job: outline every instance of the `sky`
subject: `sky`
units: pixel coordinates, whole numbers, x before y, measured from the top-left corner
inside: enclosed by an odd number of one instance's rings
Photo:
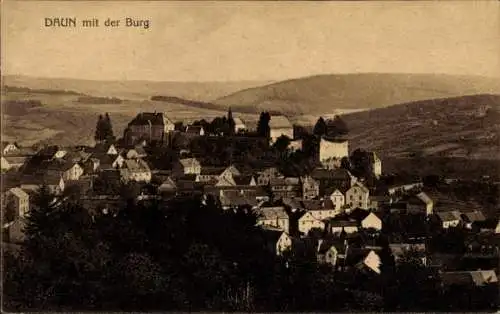
[[[500,1],[388,2],[200,2],[146,2],[10,1],[4,1],[2,11],[2,62],[4,74],[106,80],[199,81],[277,80],[319,74],[375,72],[422,73],[439,73],[488,76],[500,76]],[[135,27],[104,27],[103,23],[108,18],[121,20],[122,25],[126,17],[149,20],[149,28]],[[45,17],[75,17],[80,25],[75,28],[44,27]],[[102,25],[96,28],[81,28],[81,20],[97,17]]]

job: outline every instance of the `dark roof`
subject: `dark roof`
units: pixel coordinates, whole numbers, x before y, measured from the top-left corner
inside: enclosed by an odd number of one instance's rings
[[[202,167],[200,175],[219,175],[223,173],[226,168],[227,167]]]
[[[319,210],[323,210],[324,209],[322,201],[316,200],[303,200],[302,202],[301,200],[302,206],[303,208],[309,211]]]
[[[163,126],[164,124],[164,119],[163,121],[164,114],[162,113],[141,112],[127,125],[147,125],[150,123],[153,125],[159,125]]]
[[[188,126],[186,130],[186,133],[195,135],[199,135],[204,127],[195,125],[197,126],[190,125],[192,126]]]
[[[21,185],[41,185],[44,183],[48,185],[58,185],[61,179],[61,176],[55,175],[51,175],[45,174],[47,175],[24,175],[21,179]]]
[[[61,160],[50,160],[52,161],[47,161],[43,162],[41,167],[42,169],[46,169],[47,171],[64,172],[70,169],[78,163],[76,162]]]
[[[334,246],[339,254],[344,254],[346,250],[346,246],[345,245],[344,240],[337,238],[326,238],[328,239],[323,239],[323,240],[319,246],[318,253],[320,254],[324,254],[333,246]]]
[[[356,208],[349,214],[349,218],[357,221],[360,222],[368,216],[371,212],[369,210],[359,209],[361,208]]]

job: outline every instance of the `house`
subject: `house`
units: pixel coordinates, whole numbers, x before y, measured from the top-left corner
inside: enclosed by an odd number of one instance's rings
[[[329,220],[327,223],[327,230],[332,234],[339,234],[343,233],[350,234],[358,232],[358,222],[349,218],[349,217],[342,216],[338,216]]]
[[[244,194],[239,191],[226,191],[225,193],[221,193],[219,200],[223,209],[226,210],[232,208],[246,205],[252,208],[257,208],[258,202],[255,198]]]
[[[311,213],[313,217],[319,220],[322,220],[331,218],[335,217],[338,213],[333,206],[329,207],[325,205],[323,201],[317,200],[303,200],[302,202],[301,200],[302,206],[302,208]]]
[[[205,131],[203,127],[199,125],[189,125],[191,126],[187,126],[185,133],[189,136],[203,136],[205,135]]]
[[[328,264],[334,267],[338,265],[340,261],[345,260],[347,248],[347,242],[343,240],[333,239],[320,239],[318,242],[317,255],[317,259],[318,263],[323,264]]]
[[[8,190],[5,194],[4,204],[8,207],[11,203],[14,211],[13,218],[24,217],[29,211],[29,194],[20,188],[16,187]],[[4,215],[4,220],[6,217]]]
[[[342,139],[337,139],[321,137],[319,145],[319,159],[321,163],[326,162],[330,160],[336,160],[340,161],[343,157],[349,157],[348,140]]]
[[[54,161],[49,161],[45,163],[46,169],[47,174],[54,176],[61,176],[65,181],[74,180],[79,180],[84,173],[84,169],[79,163],[75,163],[71,161],[59,160],[52,160]]]
[[[141,182],[150,182],[152,175],[151,171],[148,165],[144,160],[140,159],[126,159],[120,171],[120,176],[123,182],[128,182],[132,181]]]
[[[100,153],[93,153],[90,159],[94,159],[98,160],[99,166],[100,169],[105,170],[117,169],[122,167],[125,160],[121,154],[116,155],[112,154]]]
[[[303,141],[300,139],[296,140],[291,140],[287,148],[292,152],[293,152],[304,149],[303,148]]]
[[[169,119],[165,113],[149,112],[141,112],[129,123],[124,133],[124,139],[129,144],[134,144],[142,140],[146,140],[147,142],[156,141],[163,141],[167,140],[167,136],[175,130],[175,124]]]
[[[225,168],[223,172],[221,173],[219,177],[222,178],[234,178],[234,177],[242,175],[242,173],[233,165],[228,166],[230,167]]]
[[[285,178],[271,178],[269,183],[273,194],[275,198],[288,198],[299,197],[302,192],[302,189],[299,178],[289,177]]]
[[[37,191],[41,186],[45,184],[48,188],[50,192],[57,195],[62,193],[65,188],[65,181],[61,176],[55,175],[41,174],[43,175],[26,175],[21,178],[21,183],[20,188],[25,191],[29,193],[31,191]]]
[[[197,175],[196,180],[198,182],[203,182],[208,184],[215,183],[219,180],[219,178],[226,168],[222,167],[202,167],[200,174]]]
[[[382,220],[373,212],[368,211],[363,209],[358,208],[354,210],[349,214],[349,218],[350,218],[358,222],[358,226],[359,226],[364,229],[370,229],[378,231],[382,231]]]
[[[348,251],[346,259],[346,264],[350,266],[350,265],[354,265],[358,269],[362,271],[367,271],[370,273],[381,274],[381,270],[380,267],[382,263],[379,254],[375,250],[371,249],[352,249]]]
[[[265,170],[259,172],[257,176],[257,184],[260,185],[267,185],[269,184],[271,179],[278,178],[284,178],[284,176],[280,173],[278,169],[274,167],[270,167],[270,168],[263,169]]]
[[[177,186],[174,180],[170,177],[169,177],[165,180],[164,180],[158,188],[158,192],[161,193],[175,193],[177,189]]]
[[[92,150],[93,153],[99,154],[118,155],[119,153],[119,151],[115,145],[111,143],[105,142],[100,142],[102,143],[97,143]]]
[[[289,219],[288,215],[285,210],[281,205],[276,207],[264,207],[259,208],[258,212],[259,216],[257,219],[257,225],[274,227],[279,229],[288,233],[289,231]]]
[[[319,191],[320,183],[311,177],[310,176],[306,176],[301,179],[302,185],[302,195],[304,199],[313,199],[318,197],[319,195]]]
[[[244,123],[241,118],[237,117],[235,117],[233,118],[234,124],[234,130],[235,134],[246,131],[247,129],[246,125]]]
[[[499,219],[495,228],[495,234],[499,234],[500,232],[500,219]]]
[[[311,212],[312,211],[306,211],[298,220],[298,230],[303,234],[307,235],[311,229],[317,229],[324,230],[325,228],[325,223],[322,221],[316,218]]]
[[[417,243],[413,244],[407,243],[392,243],[388,245],[391,253],[394,258],[396,265],[408,254],[411,254],[411,256],[417,258],[421,261],[422,265],[427,266],[426,246],[425,243]]]
[[[351,188],[347,190],[346,195],[346,204],[351,208],[357,208],[368,209],[369,203],[369,190],[364,185],[359,182],[356,182]]]
[[[461,220],[461,213],[458,211],[448,211],[444,212],[437,212],[437,215],[442,225],[442,228],[447,229],[452,227],[456,227],[460,224]]]
[[[356,181],[357,183],[357,178],[352,175],[348,170],[344,169],[331,169],[317,168],[312,171],[310,175],[313,179],[317,180],[320,184],[319,192],[321,196],[329,196],[335,189],[339,189],[341,191],[346,191],[353,186]]]
[[[331,200],[332,203],[337,212],[340,212],[343,207],[344,207],[345,203],[345,197],[343,193],[338,189],[336,189],[329,195],[327,195],[329,200]]]
[[[12,170],[16,170],[20,168],[26,163],[27,159],[27,157],[23,156],[1,156],[1,170],[4,171]]]
[[[427,216],[432,215],[433,211],[434,203],[432,199],[424,192],[420,192],[420,193],[411,196],[407,198],[407,208],[408,212],[413,213],[425,213]]]
[[[444,287],[457,286],[480,287],[488,285],[498,285],[498,279],[495,270],[479,270],[475,271],[456,271],[442,272],[440,275],[441,282]]]
[[[273,144],[279,137],[283,135],[287,137],[291,140],[295,139],[294,138],[294,135],[293,126],[289,120],[285,116],[279,115],[275,115],[277,116],[271,116],[271,118],[269,122],[270,132],[270,139]]]
[[[265,242],[267,248],[274,254],[279,256],[292,248],[292,238],[288,234],[288,233],[278,229],[269,228],[265,227],[267,228],[262,228],[262,235]]]
[[[479,223],[477,222],[482,222],[486,221],[486,218],[483,213],[479,210],[472,210],[474,211],[464,212],[460,216],[467,229],[472,229],[473,225]]]
[[[173,167],[172,172],[177,175],[182,175],[193,174],[197,175],[201,173],[201,165],[199,161],[195,158],[183,158],[174,163]]]
[[[19,151],[20,149],[20,148],[17,144],[17,143],[6,142],[2,141],[1,143],[2,147],[2,155],[7,155],[15,153]]]
[[[133,148],[128,150],[126,154],[126,159],[132,159],[143,158],[147,157],[147,154],[143,146],[137,145]]]

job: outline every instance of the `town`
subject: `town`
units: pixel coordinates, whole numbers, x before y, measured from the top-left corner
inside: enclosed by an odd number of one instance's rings
[[[61,234],[44,235],[45,239],[60,239],[61,250],[47,245],[47,252],[55,256],[76,253],[69,249],[64,237],[77,246],[87,236],[70,234],[98,228],[104,220],[106,226],[132,224],[118,236],[132,253],[145,252],[151,256],[171,245],[180,247],[191,232],[195,243],[216,247],[225,258],[224,265],[204,246],[189,252],[195,256],[193,271],[207,273],[189,276],[196,293],[206,298],[195,301],[187,288],[188,309],[288,311],[317,310],[419,310],[423,311],[492,310],[498,306],[498,259],[500,251],[500,227],[495,186],[488,181],[471,183],[465,178],[448,179],[430,175],[423,178],[384,172],[382,161],[376,152],[349,147],[348,128],[340,116],[327,119],[320,116],[313,128],[295,125],[282,115],[262,111],[257,126],[251,127],[229,109],[226,116],[217,117],[210,122],[202,119],[186,125],[173,121],[163,112],[139,112],[119,138],[114,135],[110,114],[99,116],[95,131],[95,145],[66,147],[51,146],[23,147],[15,143],[2,143],[3,245],[12,258],[14,267],[20,267],[19,257],[33,246],[43,226]],[[140,282],[142,302],[135,295],[126,306],[142,310],[153,308],[137,304],[158,297],[168,299],[173,309],[180,306],[172,296],[156,286],[156,278],[165,273],[149,260],[143,265],[128,264],[123,277],[130,271]],[[80,207],[91,221],[75,223],[59,215],[48,215],[58,208],[77,216]],[[89,268],[91,258],[99,258],[101,239],[86,253],[94,256],[81,257]],[[120,305],[106,306],[101,298],[94,307],[82,296],[88,309],[120,309]],[[227,279],[219,268],[239,264],[232,279]],[[28,282],[17,274],[16,283],[4,283],[5,288]],[[16,295],[11,304],[21,304],[22,296]]]

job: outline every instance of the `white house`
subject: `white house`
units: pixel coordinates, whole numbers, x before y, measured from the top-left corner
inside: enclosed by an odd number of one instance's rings
[[[173,167],[173,172],[176,174],[182,175],[195,174],[200,174],[201,172],[201,165],[200,163],[197,159],[193,158],[184,158],[175,163]]]
[[[18,152],[20,148],[19,147],[16,143],[4,142],[2,142],[2,155],[5,155],[14,153]]]
[[[336,189],[329,197],[329,198],[332,202],[334,206],[338,213],[344,206],[345,204],[345,197],[343,193],[338,189]]]
[[[367,268],[378,274],[381,274],[381,270],[380,268],[381,264],[381,260],[379,255],[373,250],[370,250],[368,254],[366,256],[358,266],[366,267]]]
[[[323,230],[325,229],[325,223],[322,221],[316,218],[311,212],[312,211],[306,211],[298,221],[298,230],[302,233],[307,235],[311,229],[317,228]]]

